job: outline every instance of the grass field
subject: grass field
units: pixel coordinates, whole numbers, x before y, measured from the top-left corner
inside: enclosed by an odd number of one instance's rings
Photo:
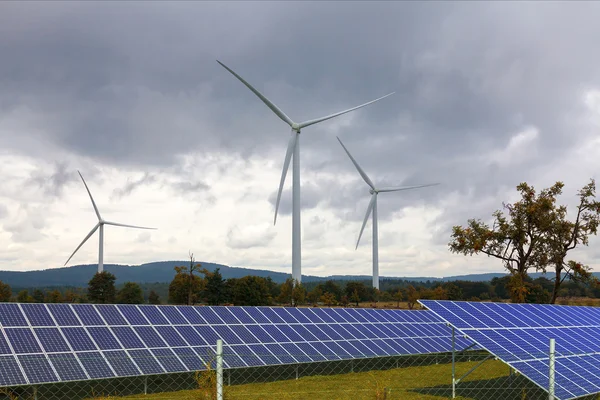
[[[399,368],[382,371],[373,371],[335,375],[302,377],[298,379],[274,382],[224,386],[224,400],[251,400],[274,399],[299,400],[327,399],[378,400],[386,399],[433,400],[451,397],[451,364]],[[509,367],[499,361],[488,360],[457,386],[457,398],[462,399],[482,400],[531,399],[542,398],[540,392],[522,377],[509,377]],[[208,389],[185,390],[174,392],[122,397],[118,399],[175,400],[202,400],[215,399],[212,383]],[[476,365],[476,361],[456,363],[456,376],[460,377]],[[93,400],[116,399],[117,397],[97,397]]]

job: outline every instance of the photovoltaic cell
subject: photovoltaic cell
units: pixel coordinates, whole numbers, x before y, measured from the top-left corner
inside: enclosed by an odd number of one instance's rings
[[[95,306],[108,325],[128,325],[127,321],[123,317],[117,309],[115,305],[102,304]]]
[[[150,351],[146,349],[140,349],[136,350],[128,350],[129,355],[141,370],[143,374],[158,374],[166,372],[160,365]]]
[[[128,356],[126,352],[121,350],[115,351],[107,351],[103,352],[103,354],[118,376],[124,377],[125,376],[133,376],[140,375],[140,372],[134,363],[132,359]]]
[[[131,327],[118,326],[111,328],[116,337],[120,341],[124,348],[131,349],[143,348],[146,347]]]
[[[78,358],[84,367],[91,379],[97,379],[114,377],[115,375],[109,366],[106,360],[100,352],[86,352],[84,353],[76,353]]]
[[[46,352],[67,352],[71,350],[68,345],[63,338],[58,328],[34,328],[35,333],[42,346]]]
[[[161,347],[166,347],[168,346],[154,329],[153,327],[149,326],[135,326],[134,329],[148,348]]]
[[[221,306],[219,307],[213,307],[212,309],[222,321],[226,324],[240,324],[240,322],[235,316],[228,308],[228,307]]]
[[[181,325],[190,324],[187,320],[177,309],[178,306],[174,306],[170,307],[166,306],[160,306],[159,309],[167,319],[170,324],[177,325]]]
[[[14,356],[0,356],[0,386],[10,386],[26,384],[27,382],[25,378],[18,365]]]
[[[163,367],[166,371],[171,372],[182,372],[187,370],[186,368],[179,359],[173,352],[171,349],[165,349],[152,349],[151,351],[155,356],[157,360]]]
[[[186,366],[187,370],[193,371],[200,370],[205,370],[206,366],[197,354],[193,350],[191,347],[181,347],[179,348],[173,348],[173,350],[177,356],[178,356],[182,363]]]
[[[0,303],[0,325],[7,327],[22,326],[27,326],[28,324],[23,314],[22,314],[18,304],[12,303]]]
[[[17,356],[22,367],[28,379],[30,384],[41,383],[45,383],[58,382],[58,378],[52,369],[49,362],[44,354],[25,354]]]
[[[105,350],[120,349],[122,348],[117,340],[108,327],[89,327],[87,329],[90,335],[96,343],[101,350]]]
[[[6,339],[2,333],[1,329],[0,331],[0,354],[12,354],[12,352],[10,348]]]
[[[13,349],[16,354],[37,353],[41,352],[40,348],[33,333],[30,328],[6,328],[5,333]]]
[[[74,312],[68,304],[47,304],[47,307],[59,326],[80,326],[81,324],[78,319]]]
[[[96,350],[97,348],[85,329],[82,327],[68,327],[61,330],[74,351],[79,351]]]
[[[44,304],[37,304],[22,304],[22,308],[31,326],[56,326],[50,314],[46,308]]]
[[[165,318],[157,306],[149,305],[145,305],[143,306],[139,306],[139,309],[141,312],[148,320],[152,325],[168,325],[169,321]]]
[[[72,306],[75,312],[84,325],[89,326],[100,325],[104,325],[104,322],[92,304],[73,304]]]
[[[52,363],[61,381],[86,380],[88,378],[78,361],[76,357],[73,353],[54,353],[48,355],[48,357]]]
[[[131,325],[149,325],[149,323],[140,310],[134,305],[119,305],[119,309],[127,321]]]
[[[230,307],[230,310],[235,316],[242,324],[254,324],[257,322],[241,307]]]
[[[199,313],[194,310],[194,308],[190,307],[182,307],[180,308],[179,309],[180,313],[185,317],[189,324],[195,324],[193,325],[202,324],[206,324],[206,321],[201,317]]]
[[[206,323],[214,325],[215,324],[224,324],[223,320],[216,313],[211,307],[197,307],[196,310],[201,316]]]

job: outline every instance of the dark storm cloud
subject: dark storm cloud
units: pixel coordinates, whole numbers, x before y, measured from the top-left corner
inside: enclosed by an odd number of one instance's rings
[[[407,204],[441,204],[451,192],[484,198],[531,178],[531,166],[563,155],[580,137],[567,120],[581,111],[580,96],[587,88],[600,85],[600,54],[596,51],[600,28],[596,20],[600,6],[596,3],[418,3],[414,2],[348,3],[179,3],[5,3],[0,18],[0,114],[25,107],[45,123],[47,140],[79,154],[115,164],[171,165],[176,155],[192,151],[233,151],[245,157],[285,152],[289,128],[237,80],[214,61],[219,58],[263,92],[297,122],[348,108],[395,90],[397,94],[349,115],[351,123],[336,130],[336,120],[306,128],[301,135],[302,172],[357,173],[335,139],[338,134],[374,181],[397,185],[441,182],[438,187],[380,197],[380,218],[385,219]],[[364,182],[357,180],[350,188],[322,178],[303,188],[303,208],[316,207],[321,201],[360,221],[369,198]],[[538,127],[537,157],[499,165],[487,162],[486,156],[507,146],[511,137],[529,126]],[[444,223],[464,218],[461,210],[445,210]],[[289,212],[289,179],[282,200],[281,213]],[[477,204],[458,207],[473,213]]]

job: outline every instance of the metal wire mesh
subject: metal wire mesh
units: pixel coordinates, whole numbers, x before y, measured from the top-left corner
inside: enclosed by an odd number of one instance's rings
[[[216,354],[205,360],[204,369],[191,373],[177,373],[82,381],[31,386],[0,388],[0,400],[41,400],[114,399],[118,398],[164,400],[192,399],[220,400],[217,396],[218,388],[222,390],[223,400],[294,399],[350,399],[354,400],[371,399],[449,399],[498,400],[517,399],[524,400],[547,399],[548,393],[485,351],[470,351],[463,353],[456,353],[454,365],[451,353],[310,362],[223,369],[223,386],[217,387]],[[246,365],[256,365],[260,360],[278,359],[282,360],[311,358],[318,359],[321,354],[276,354],[241,355],[228,353],[226,346],[222,355],[226,366],[241,358]],[[453,369],[455,385],[453,389]]]

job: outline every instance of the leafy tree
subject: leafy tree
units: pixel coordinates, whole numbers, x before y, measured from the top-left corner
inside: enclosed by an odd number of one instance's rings
[[[115,283],[116,279],[115,275],[104,270],[103,272],[95,274],[88,284],[88,300],[93,303],[104,304],[114,303],[116,294]]]
[[[464,298],[463,292],[461,288],[455,284],[449,282],[444,285],[444,287],[446,291],[447,299],[450,300],[463,300]]]
[[[369,293],[367,288],[364,283],[360,282],[348,282],[345,287],[345,295],[353,302],[358,306],[359,301],[365,301],[368,299]]]
[[[200,272],[204,275],[204,279],[205,283],[203,292],[203,296],[206,302],[210,305],[218,305],[226,302],[227,296],[227,287],[223,278],[220,272],[220,268],[216,268],[214,272],[211,272],[204,268]]]
[[[334,294],[330,292],[325,292],[321,297],[321,299],[320,299],[326,306],[330,307],[337,304],[336,299]]]
[[[342,294],[342,291],[339,285],[333,280],[329,280],[324,283],[325,284],[320,284],[322,292],[325,293],[331,293],[337,301],[338,300],[339,300]]]
[[[81,298],[79,294],[72,290],[69,289],[65,291],[63,298],[63,302],[66,303],[74,303],[78,302]]]
[[[400,303],[403,299],[403,295],[401,290],[399,288],[395,293],[394,291],[393,298],[395,302],[396,300],[397,304],[397,308],[400,308]]]
[[[501,209],[493,213],[494,222],[491,227],[480,220],[470,219],[466,227],[454,226],[449,246],[451,252],[467,255],[482,253],[501,260],[511,275],[509,286],[512,302],[524,302],[528,290],[524,283],[529,269],[544,270],[549,261],[547,256],[544,252],[546,235],[554,221],[553,214],[556,209],[556,197],[561,193],[563,184],[558,181],[555,185],[536,194],[534,188],[525,183],[518,184],[517,189],[521,196],[520,200],[512,204],[503,203],[503,207],[507,212],[507,216]]]
[[[600,221],[600,202],[596,200],[595,188],[595,182],[593,179],[578,192],[579,202],[577,209],[577,214],[574,221],[568,221],[567,216],[567,208],[563,206],[554,209],[552,224],[545,241],[545,251],[549,254],[550,264],[554,267],[555,277],[550,303],[554,304],[558,295],[561,285],[567,278],[573,281],[579,281],[587,283],[594,281],[590,267],[572,260],[566,261],[567,253],[576,248],[579,244],[587,246],[589,242],[589,235],[596,235]]]
[[[306,299],[306,290],[302,284],[296,281],[296,283],[293,287],[292,292],[292,302],[294,306],[301,305],[305,303]]]
[[[232,300],[235,305],[258,306],[270,305],[272,302],[272,298],[269,289],[269,284],[265,278],[254,276],[246,276],[241,278],[233,280],[232,295]]]
[[[35,302],[38,303],[44,303],[45,301],[45,297],[46,297],[43,291],[39,289],[35,289],[33,292],[32,296]]]
[[[342,295],[339,303],[344,307],[347,307],[349,304],[349,300],[347,296],[346,295],[343,295],[343,297]]]
[[[409,309],[413,309],[419,298],[419,293],[415,287],[411,285],[409,285],[406,289],[407,302]]]
[[[293,293],[293,286],[294,281],[293,278],[287,278],[285,282],[280,285],[280,289],[279,294],[276,299],[280,304],[288,304],[293,307],[292,291]]]
[[[29,296],[28,290],[21,290],[17,295],[17,302],[22,303],[33,303],[34,301],[33,297],[30,294]]]
[[[139,284],[132,282],[126,282],[122,288],[119,291],[117,295],[117,302],[120,304],[140,304],[144,303],[143,292]]]
[[[60,291],[56,290],[51,290],[53,291],[48,292],[45,297],[45,302],[48,303],[62,303],[63,301],[63,297]],[[34,299],[35,301],[35,296]]]
[[[361,297],[357,288],[355,288],[350,297],[350,300],[355,303],[356,307],[358,307],[361,300]],[[347,298],[348,300],[348,296],[343,296]]]
[[[192,273],[196,271],[200,272],[200,264],[194,265],[193,254],[190,254],[190,268],[183,266],[175,266],[174,269],[176,273],[169,286],[168,295],[170,304],[185,304],[192,305],[196,303],[201,292],[205,284],[205,280]]]
[[[148,296],[148,303],[150,304],[159,305],[161,304],[161,300],[159,295],[153,290],[151,290]]]
[[[10,286],[0,281],[0,302],[9,302],[12,296],[12,291]]]
[[[310,304],[315,305],[320,301],[321,297],[323,294],[321,287],[318,284],[314,289],[307,294],[307,298],[310,303]]]

